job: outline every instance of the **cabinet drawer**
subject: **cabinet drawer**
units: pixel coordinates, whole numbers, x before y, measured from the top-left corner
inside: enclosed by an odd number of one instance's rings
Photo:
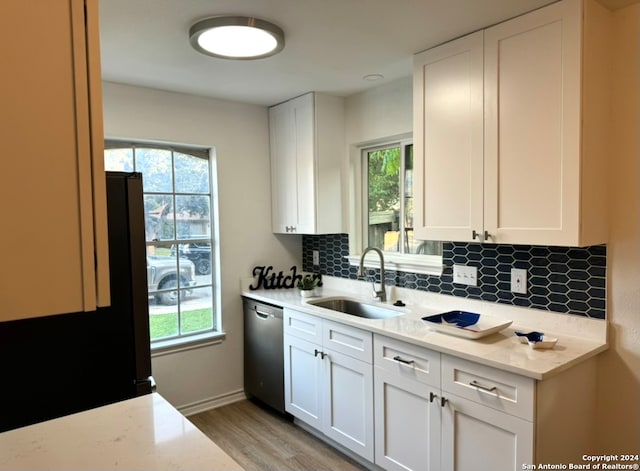
[[[322,344],[324,348],[339,352],[370,364],[372,363],[372,333],[361,329],[327,320],[323,321],[323,340]]]
[[[398,375],[407,378],[438,388],[440,388],[440,353],[390,338],[378,335],[374,335],[374,365]]]
[[[535,381],[530,378],[443,354],[442,359],[442,390],[445,397],[447,392],[452,393],[475,402],[527,420],[532,422],[534,415],[534,405]]]
[[[322,345],[322,319],[312,315],[285,308],[283,316],[284,320],[284,333],[312,342],[318,345]]]

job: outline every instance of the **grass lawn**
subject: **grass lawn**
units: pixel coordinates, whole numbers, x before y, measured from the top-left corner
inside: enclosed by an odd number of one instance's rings
[[[173,313],[150,315],[150,332],[152,340],[178,335],[178,315],[176,311]],[[198,310],[184,311],[181,314],[181,327],[182,333],[188,333],[209,330],[212,326],[212,322],[211,309],[196,309]]]

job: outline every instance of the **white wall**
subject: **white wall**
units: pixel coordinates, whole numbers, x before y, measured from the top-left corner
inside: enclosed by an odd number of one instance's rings
[[[348,145],[356,145],[370,142],[393,136],[401,135],[412,132],[413,114],[412,78],[406,77],[348,97],[345,102],[346,124],[346,141]]]
[[[361,200],[362,198],[360,149],[362,145],[371,145],[390,138],[406,138],[412,134],[413,113],[412,78],[406,77],[348,97],[345,101],[345,117],[347,153],[348,159],[343,169],[347,177],[345,181],[346,187],[343,192],[346,207],[344,224],[349,234],[349,249],[351,254],[358,253],[363,249],[360,245],[362,226]]]
[[[640,5],[638,3],[613,13],[612,62],[612,129],[609,174],[609,219],[607,315],[610,323],[610,349],[599,358],[599,406],[598,416],[599,448],[596,452],[617,454],[626,449],[638,454],[640,441],[640,203],[640,142],[639,138],[640,120]]]
[[[218,196],[220,228],[220,247],[222,326],[227,335],[225,340],[218,344],[154,357],[152,362],[153,374],[161,394],[175,406],[189,412],[237,397],[243,388],[242,311],[240,296],[240,279],[250,276],[254,266],[264,264],[273,265],[275,269],[282,270],[301,263],[301,238],[297,236],[274,236],[271,231],[270,178],[267,108],[263,107],[104,82],[104,124],[106,138],[127,138],[189,144],[215,148],[218,179]]]

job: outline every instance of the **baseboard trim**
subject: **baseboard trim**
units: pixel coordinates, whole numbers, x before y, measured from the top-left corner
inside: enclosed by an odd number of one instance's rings
[[[192,415],[239,401],[246,399],[246,396],[243,389],[218,396],[198,401],[177,407],[178,411],[187,417]]]

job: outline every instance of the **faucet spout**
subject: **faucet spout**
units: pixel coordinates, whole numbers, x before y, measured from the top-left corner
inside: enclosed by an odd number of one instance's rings
[[[374,289],[374,296],[382,302],[386,302],[385,278],[385,274],[384,259],[383,252],[379,249],[375,247],[367,247],[363,252],[361,256],[358,275],[362,277],[366,276],[365,275],[364,266],[364,261],[365,257],[368,252],[373,251],[377,253],[380,259],[380,275],[381,283],[380,290],[375,290],[375,283],[373,283]]]

